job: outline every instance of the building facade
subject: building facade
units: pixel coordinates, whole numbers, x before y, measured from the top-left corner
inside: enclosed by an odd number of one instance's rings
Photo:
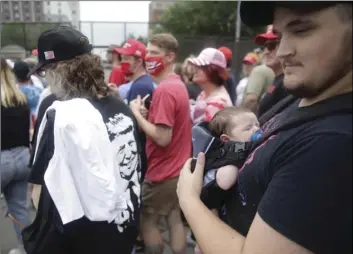
[[[47,22],[51,23],[62,22],[70,22],[74,28],[79,29],[80,18],[80,14],[79,1],[13,1],[3,1],[1,0],[0,4],[1,14],[1,23],[11,23],[15,22],[22,23],[43,23]]]
[[[45,18],[43,10],[43,2],[39,1],[0,1],[1,15],[1,23],[20,22],[24,23],[35,22],[44,22]]]
[[[44,15],[45,15],[48,22],[70,22],[75,29],[79,29],[80,19],[80,14],[79,1],[44,1],[43,4],[43,9]]]
[[[161,1],[151,1],[149,5],[149,22],[152,23],[157,23],[162,15],[164,14],[162,13],[176,2],[174,1],[165,1],[167,2]]]

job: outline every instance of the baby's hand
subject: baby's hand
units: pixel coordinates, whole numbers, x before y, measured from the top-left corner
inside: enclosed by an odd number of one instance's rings
[[[219,187],[224,190],[228,190],[235,184],[237,176],[238,170],[239,169],[235,166],[231,165],[227,165],[220,168],[218,170],[216,174],[216,181]]]

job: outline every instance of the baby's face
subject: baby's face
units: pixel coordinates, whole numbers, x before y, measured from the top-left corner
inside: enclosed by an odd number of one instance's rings
[[[234,127],[231,130],[228,136],[230,140],[243,142],[247,142],[250,141],[252,135],[258,131],[259,129],[259,123],[257,119],[255,114],[250,112],[246,112],[242,113],[232,117],[232,123]]]

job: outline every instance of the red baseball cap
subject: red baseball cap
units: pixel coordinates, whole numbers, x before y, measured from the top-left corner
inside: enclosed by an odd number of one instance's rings
[[[228,63],[229,60],[232,60],[232,53],[231,49],[230,49],[227,47],[223,46],[218,49],[218,50],[222,52],[224,55]]]
[[[273,32],[273,25],[268,25],[267,27],[267,31],[264,33],[259,34],[256,36],[254,40],[256,44],[260,45],[264,45],[268,40],[273,40],[277,39],[277,34],[276,36]]]
[[[130,55],[138,57],[142,59],[144,59],[146,55],[146,46],[141,42],[134,39],[130,39],[126,41],[122,48],[113,48],[114,51],[121,55]]]
[[[31,55],[38,56],[38,50],[37,49],[33,49],[31,53],[33,54]]]

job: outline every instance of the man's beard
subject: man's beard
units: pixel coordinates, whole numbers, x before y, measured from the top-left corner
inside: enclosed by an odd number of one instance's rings
[[[299,98],[313,98],[318,96],[331,87],[336,85],[338,81],[345,77],[351,71],[352,67],[350,65],[350,67],[346,65],[341,68],[337,68],[337,69],[332,71],[331,74],[326,81],[319,86],[313,86],[309,84],[302,84],[292,89],[286,87],[285,84],[285,78],[284,81],[284,85],[288,92],[293,95]]]
[[[333,85],[334,84],[330,82],[326,82],[323,86],[317,87],[307,86],[303,84],[292,89],[288,88],[286,88],[289,93],[296,97],[301,98],[312,98],[317,96]]]

